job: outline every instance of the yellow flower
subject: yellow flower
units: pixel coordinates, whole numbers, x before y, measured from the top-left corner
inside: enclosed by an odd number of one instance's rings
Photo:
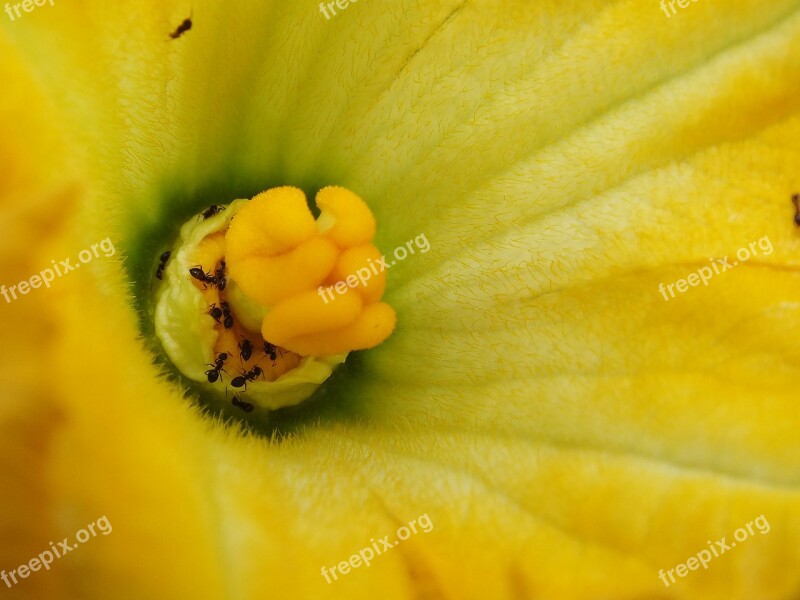
[[[790,195],[800,191],[800,2],[699,2],[668,17],[655,2],[360,0],[328,18],[312,3],[283,1],[77,2],[21,4],[20,16],[0,14],[0,261],[2,276],[2,399],[0,403],[0,570],[18,573],[10,593],[33,598],[757,598],[791,598],[800,591],[800,461],[798,383],[800,372],[800,245]],[[387,253],[424,233],[431,248],[391,267],[383,299],[397,310],[397,330],[381,347],[351,355],[310,401],[275,413],[268,427],[250,433],[203,410],[168,376],[154,339],[150,300],[155,266],[184,220],[206,207],[282,185],[299,186],[308,196],[332,183],[353,190],[368,202],[378,224],[375,246]],[[114,530],[90,537],[52,565],[21,576],[19,567],[104,516]],[[726,536],[728,545],[749,523],[752,534],[701,568],[676,568]],[[356,568],[351,557],[414,522],[418,531]],[[45,269],[64,269],[45,286]]]

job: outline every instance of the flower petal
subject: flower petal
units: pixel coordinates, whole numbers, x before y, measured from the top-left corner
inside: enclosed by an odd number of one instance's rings
[[[295,4],[197,4],[194,28],[178,40],[162,40],[185,15],[141,7],[141,24],[126,8],[85,1],[86,11],[43,12],[36,28],[21,21],[10,34],[53,97],[81,96],[62,110],[78,155],[93,175],[90,201],[74,218],[87,235],[106,237],[110,213],[130,250],[142,249],[144,236],[201,189],[195,173],[222,173],[233,188],[271,179],[313,187],[335,179],[367,200],[379,222],[378,248],[392,249],[424,231],[432,251],[398,263],[389,273],[386,300],[398,308],[398,331],[386,345],[350,360],[326,401],[277,416],[283,442],[243,435],[184,406],[178,390],[161,380],[138,341],[134,317],[123,300],[127,284],[117,263],[71,274],[47,301],[58,329],[42,360],[52,370],[42,438],[55,449],[20,479],[46,487],[53,501],[29,514],[20,500],[5,501],[3,523],[25,523],[16,560],[25,561],[34,545],[106,513],[115,533],[81,548],[81,560],[57,565],[76,597],[368,597],[381,596],[635,598],[666,593],[657,575],[763,513],[773,527],[769,535],[755,537],[683,581],[678,595],[708,598],[784,597],[800,587],[797,441],[798,240],[788,197],[800,188],[797,164],[800,15],[795,1],[698,3],[670,22],[653,6],[630,2],[397,3],[352,5],[334,24]],[[435,528],[401,544],[374,564],[329,585],[318,573],[426,511]],[[667,302],[657,289],[765,237],[774,248]],[[25,393],[47,383],[24,370],[13,378]],[[14,339],[24,356],[33,356],[43,333]],[[82,245],[67,235],[55,246],[70,254]],[[166,209],[158,202],[175,187],[182,196]],[[79,360],[88,349],[103,348],[91,361]],[[34,139],[25,160],[48,142]]]

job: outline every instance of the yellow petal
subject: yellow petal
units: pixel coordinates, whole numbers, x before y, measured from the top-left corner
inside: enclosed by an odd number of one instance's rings
[[[401,214],[379,240],[380,248],[397,246],[425,231],[432,251],[394,267],[387,297],[405,318],[393,341],[361,356],[320,408],[285,420],[282,442],[238,434],[186,405],[179,389],[160,381],[137,337],[133,311],[120,300],[130,288],[118,266],[70,274],[29,312],[19,301],[10,307],[2,364],[9,366],[3,428],[5,565],[24,563],[47,543],[106,513],[116,528],[49,572],[25,580],[30,597],[122,598],[239,597],[406,597],[700,598],[783,598],[800,587],[797,442],[798,243],[789,196],[797,190],[799,24],[794,1],[697,3],[670,20],[649,3],[553,2],[354,4],[330,23],[303,5],[197,3],[194,28],[174,43],[165,38],[187,15],[183,7],[145,2],[136,12],[99,2],[44,7],[2,30],[37,73],[24,84],[11,77],[14,105],[2,113],[1,154],[26,165],[14,202],[60,197],[30,182],[64,183],[47,135],[10,134],[22,119],[46,123],[56,112],[39,91],[60,99],[60,122],[71,130],[72,154],[91,166],[92,199],[60,219],[21,207],[2,215],[28,241],[43,223],[84,232],[39,252],[6,252],[1,266],[12,282],[109,234],[108,214],[125,215],[115,232],[133,249],[144,227],[161,216],[157,183],[178,170],[182,184],[212,171],[249,180],[314,180],[330,173],[369,198],[382,224]],[[667,590],[656,576],[762,513],[773,526]],[[435,527],[329,585],[318,573],[426,511]],[[776,250],[666,302],[657,287],[675,280],[766,235]],[[348,48],[324,53],[311,40],[324,32],[327,48]],[[187,184],[169,208],[188,207]],[[4,50],[2,65],[21,63]]]

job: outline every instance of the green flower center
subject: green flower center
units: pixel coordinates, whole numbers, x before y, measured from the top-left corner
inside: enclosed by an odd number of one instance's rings
[[[371,212],[357,196],[341,188],[324,188],[316,197],[323,212],[316,222],[311,214],[301,191],[294,188],[274,188],[249,200],[236,200],[226,207],[214,205],[184,223],[174,248],[161,254],[156,270],[153,317],[155,333],[165,353],[177,370],[207,395],[214,396],[241,417],[295,405],[308,398],[346,358],[349,351],[372,347],[382,342],[394,330],[394,310],[379,301],[385,287],[385,278],[365,272],[365,267],[380,254],[370,241],[376,230]],[[344,284],[345,292],[332,298],[324,290]]]

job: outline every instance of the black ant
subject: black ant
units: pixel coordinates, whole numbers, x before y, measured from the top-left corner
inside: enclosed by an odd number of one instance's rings
[[[243,401],[234,395],[232,399],[232,403],[235,407],[239,408],[246,413],[252,412],[254,408],[253,404]]]
[[[238,396],[234,394],[231,401],[233,406],[240,408],[243,412],[248,413],[253,411],[254,405],[248,402],[241,400]],[[227,399],[227,387],[225,393]]]
[[[202,213],[203,220],[208,219],[223,211],[224,207],[217,205],[212,205]]]
[[[276,346],[266,341],[265,341],[263,346],[265,354],[270,357],[274,364],[277,359],[277,355]]]
[[[190,275],[195,279],[203,283],[204,285],[204,289],[209,285],[217,285],[217,280],[215,276],[205,272],[200,264],[197,266],[189,269]]]
[[[220,320],[223,316],[223,312],[221,308],[217,307],[216,304],[211,304],[207,313],[207,314],[211,316],[218,324],[222,324]]]
[[[252,356],[253,346],[252,342],[248,339],[244,338],[238,346],[240,350],[240,354],[241,360],[245,362],[249,360]]]
[[[252,370],[248,371],[241,371],[242,374],[231,381],[231,386],[237,388],[244,387],[246,391],[246,386],[247,382],[253,381],[257,378],[262,375],[263,372],[261,368],[255,365]]]
[[[228,303],[224,301],[221,302],[221,307],[223,319],[223,325],[225,329],[231,329],[234,324],[234,320]]]
[[[192,26],[192,18],[186,18],[175,30],[175,31],[168,36],[172,39],[177,39],[186,32],[190,30]]]
[[[794,194],[792,197],[792,201],[795,207],[796,212],[794,220],[796,226],[800,227],[800,194]]]
[[[217,286],[220,291],[224,290],[226,286],[226,263],[224,258],[222,258],[219,266],[215,271],[214,278],[215,276]]]
[[[220,308],[215,303],[210,306],[207,314],[215,320],[217,324],[222,324],[225,329],[231,329],[235,323],[228,303],[222,300]]]
[[[224,363],[230,355],[224,352],[219,354],[213,365],[209,363],[212,368],[206,371],[205,373],[207,376],[209,383],[215,383],[218,379],[221,380],[221,372],[224,371],[223,367]]]
[[[169,259],[171,255],[171,251],[165,251],[160,257],[160,261],[155,275],[157,279],[162,280],[164,271],[166,267],[166,264]]]

